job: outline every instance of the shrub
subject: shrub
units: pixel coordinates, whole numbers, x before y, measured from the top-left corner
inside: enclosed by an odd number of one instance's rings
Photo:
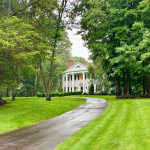
[[[102,95],[108,95],[108,92],[106,91],[102,91]]]
[[[52,91],[51,96],[52,97],[56,96],[55,95]]]
[[[38,92],[37,97],[42,97],[42,95],[43,94],[39,93]]]
[[[63,92],[65,97],[66,95],[67,97],[67,92]]]
[[[59,92],[63,92],[63,89],[61,85],[58,90]]]
[[[92,83],[89,88],[89,95],[93,95],[94,93],[94,85]]]
[[[110,94],[108,95],[116,95],[115,90],[111,90]]]
[[[88,95],[85,91],[82,95]]]
[[[65,96],[64,95],[64,93],[62,92],[57,94],[59,95],[59,97]]]
[[[42,97],[45,97],[45,93],[42,93]]]

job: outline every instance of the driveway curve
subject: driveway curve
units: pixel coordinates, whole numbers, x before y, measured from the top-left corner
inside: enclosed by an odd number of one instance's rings
[[[66,113],[51,119],[42,122],[28,127],[24,127],[20,129],[3,134],[0,135],[0,150],[54,150],[55,147],[63,141],[86,125],[91,121],[103,113],[108,105],[108,103],[106,100],[99,98],[90,98],[84,97],[88,100],[83,104],[81,105],[77,108]]]

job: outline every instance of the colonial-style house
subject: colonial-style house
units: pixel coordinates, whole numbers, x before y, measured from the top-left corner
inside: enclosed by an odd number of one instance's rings
[[[68,68],[64,73],[62,81],[63,90],[64,92],[68,92],[73,91],[71,92],[78,91],[82,91],[83,93],[86,92],[88,93],[90,84],[90,82],[87,76],[87,71],[88,63],[78,62],[77,61],[74,65],[73,63],[73,60],[68,60]],[[94,89],[96,88],[94,85]]]

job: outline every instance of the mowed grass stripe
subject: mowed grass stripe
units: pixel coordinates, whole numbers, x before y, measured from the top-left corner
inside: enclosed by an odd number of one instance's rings
[[[16,100],[17,101],[11,101],[11,98],[3,98],[10,103],[6,105],[1,107],[0,108],[0,133],[3,133],[12,130],[22,127],[34,124],[42,121],[48,119],[55,117],[64,113],[70,110],[74,109],[86,101],[86,100],[82,98],[62,97],[56,97],[52,98],[52,101],[46,101],[45,98],[29,97],[24,97],[26,98],[21,97],[17,97]]]
[[[109,128],[112,128],[112,125],[115,120],[112,118],[116,118],[119,111],[120,112],[121,112],[123,107],[122,103],[117,103],[115,108],[114,109],[108,108],[112,106],[110,105],[109,105],[105,112],[100,116],[90,123],[90,125],[88,125],[82,129],[82,132],[78,132],[73,135],[73,140],[72,138],[68,138],[65,144],[64,143],[64,147],[61,147],[61,150],[70,149],[70,150],[74,150],[79,149],[77,150],[84,149],[89,150],[94,147],[92,146],[97,144],[95,143],[99,143],[99,141],[103,139],[101,138],[106,134],[110,132]],[[111,114],[109,115],[104,115],[106,114]],[[104,128],[105,126],[105,130]],[[89,144],[90,142],[90,146]]]
[[[122,139],[121,138],[122,147],[126,147],[126,149],[143,149],[144,146],[146,148],[144,149],[149,149],[150,144],[145,142],[146,141],[143,141],[144,136],[145,138],[145,131],[143,129],[147,121],[145,119],[146,113],[145,115],[145,110],[143,109],[146,105],[146,104],[141,98],[141,101],[136,101],[132,100],[132,103],[133,109],[131,109],[132,112],[130,116],[130,120],[128,121],[127,128]],[[148,103],[150,102],[148,101],[147,101]],[[147,125],[146,129],[148,127]]]
[[[56,148],[58,150],[66,150],[64,149],[74,150],[78,149],[79,150],[107,150],[105,149],[112,150],[149,150],[150,148],[150,99],[141,99],[121,100],[117,100],[113,98],[115,97],[109,96],[103,96],[101,97],[107,100],[108,100],[109,104],[105,112],[82,129],[70,137]],[[94,96],[89,96],[92,97],[96,97]]]

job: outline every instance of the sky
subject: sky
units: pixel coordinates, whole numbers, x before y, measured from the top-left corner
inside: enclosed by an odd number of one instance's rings
[[[85,59],[90,62],[92,61],[88,60],[88,58],[90,54],[89,50],[85,47],[82,45],[84,45],[84,41],[81,39],[81,35],[74,35],[77,33],[78,29],[73,29],[71,30],[67,30],[68,35],[72,44],[73,44],[72,47],[72,56],[76,56],[85,58]]]

